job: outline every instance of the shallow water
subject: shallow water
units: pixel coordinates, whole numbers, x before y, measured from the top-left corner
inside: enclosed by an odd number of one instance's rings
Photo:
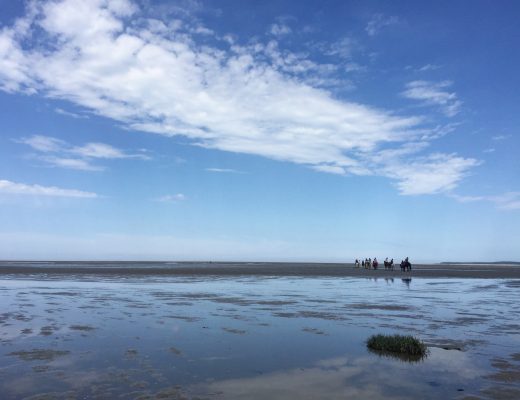
[[[465,279],[394,279],[225,277],[123,277],[69,276],[59,279],[39,275],[24,279],[6,276],[0,278],[0,394],[2,399],[73,399],[77,398],[168,399],[200,398],[209,399],[323,399],[368,398],[374,399],[501,398],[520,399],[520,308],[519,301],[520,281]],[[366,349],[365,341],[373,333],[415,334],[429,344],[430,354],[426,359],[413,363],[371,353]]]

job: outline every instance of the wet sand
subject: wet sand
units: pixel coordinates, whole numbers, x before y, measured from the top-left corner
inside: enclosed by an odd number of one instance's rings
[[[451,398],[462,400],[520,399],[519,308],[517,299],[520,279],[455,279],[367,278],[303,276],[152,276],[143,274],[136,276],[55,274],[13,275],[0,276],[0,389],[2,400],[66,400],[86,398],[151,400],[168,399],[230,400],[237,399],[391,399],[398,400]],[[428,356],[419,361],[370,352],[365,340],[374,333],[414,334],[425,342],[430,350]],[[101,264],[98,268],[115,269]]]
[[[202,262],[158,263],[136,262],[61,262],[43,263],[35,267],[35,262],[0,262],[0,274],[48,274],[67,275],[71,274],[134,275],[207,276],[266,276],[353,277],[402,278],[410,277],[425,278],[468,278],[491,279],[520,279],[520,265],[516,264],[505,265],[489,264],[429,264],[413,265],[412,271],[406,272],[401,272],[399,266],[393,270],[386,270],[381,266],[376,270],[369,270],[362,268],[355,268],[353,264],[325,263],[230,263],[220,262],[216,263]]]

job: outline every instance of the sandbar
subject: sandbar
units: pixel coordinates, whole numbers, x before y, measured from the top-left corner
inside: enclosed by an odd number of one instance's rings
[[[5,275],[13,274],[18,275],[43,274],[50,275],[68,275],[72,274],[138,276],[148,275],[185,276],[273,276],[359,277],[376,278],[435,278],[520,279],[520,264],[421,264],[413,265],[412,271],[402,272],[399,267],[392,270],[385,270],[383,266],[375,270],[371,269],[357,268],[353,264],[331,263],[284,263],[196,262],[163,263],[155,262],[68,262],[64,261],[56,262],[49,262],[35,266],[33,262],[24,262],[0,261],[0,274]]]

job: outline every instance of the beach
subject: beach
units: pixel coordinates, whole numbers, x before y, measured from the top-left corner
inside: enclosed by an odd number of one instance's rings
[[[137,276],[149,275],[194,276],[260,276],[355,277],[399,278],[404,277],[429,278],[520,279],[520,264],[421,264],[413,265],[412,271],[402,272],[398,266],[394,266],[394,270],[385,270],[381,264],[377,270],[357,268],[351,263],[293,263],[215,262],[119,262],[108,261],[88,262],[69,261],[49,262],[27,261],[0,261],[0,274],[59,274],[63,275],[78,274],[87,274]]]
[[[150,400],[163,399],[359,399],[511,399],[520,397],[520,321],[518,267],[490,265],[421,265],[408,272],[358,269],[345,264],[71,262],[3,262],[0,275],[0,392],[5,400],[53,400],[89,398]],[[365,340],[377,333],[413,335],[424,341],[428,349],[427,357],[413,360],[368,350]]]

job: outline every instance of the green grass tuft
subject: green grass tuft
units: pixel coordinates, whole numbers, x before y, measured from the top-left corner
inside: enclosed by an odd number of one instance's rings
[[[422,358],[426,356],[428,352],[427,346],[420,340],[412,336],[396,335],[388,335],[378,334],[370,337],[367,341],[367,347],[370,349],[378,352],[389,353],[411,357]]]

